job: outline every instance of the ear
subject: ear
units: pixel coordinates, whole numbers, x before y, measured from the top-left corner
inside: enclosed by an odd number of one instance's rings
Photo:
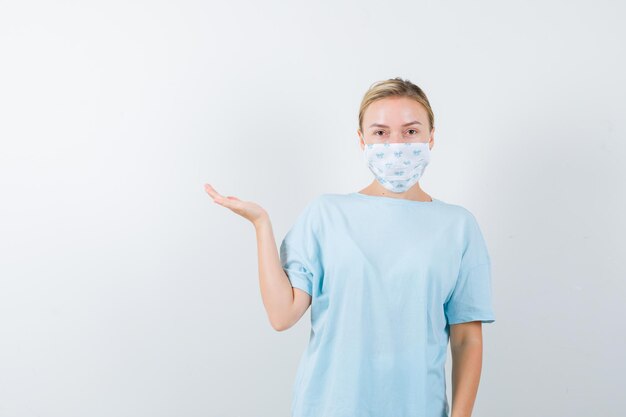
[[[432,149],[434,145],[434,133],[435,129],[434,126],[431,130],[430,139],[429,138],[430,149]]]

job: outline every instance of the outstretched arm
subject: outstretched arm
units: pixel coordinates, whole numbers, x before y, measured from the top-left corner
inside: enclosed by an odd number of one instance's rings
[[[290,328],[301,318],[311,302],[311,296],[299,288],[293,288],[286,273],[282,267],[277,248],[269,215],[262,207],[251,201],[245,201],[233,196],[222,197],[210,184],[205,184],[205,191],[213,198],[215,203],[219,204],[244,217],[254,225],[256,232],[258,260],[259,283],[264,306],[266,310],[270,323],[275,330],[280,331]]]
[[[281,264],[271,224],[269,217],[262,220],[255,225],[257,239],[259,280],[263,301],[271,323],[274,329],[278,331],[286,330],[292,326],[301,318],[311,302],[311,296],[301,289],[292,287],[287,275]]]

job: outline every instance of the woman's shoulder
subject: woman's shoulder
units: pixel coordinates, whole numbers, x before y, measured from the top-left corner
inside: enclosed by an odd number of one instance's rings
[[[449,213],[450,217],[454,219],[459,227],[472,229],[479,228],[477,217],[474,212],[464,205],[456,203],[447,203],[442,204]]]
[[[443,207],[451,212],[453,212],[459,215],[460,216],[471,216],[472,214],[470,210],[464,206],[460,204],[446,201],[439,200],[442,206]]]
[[[316,195],[308,201],[307,206],[315,206],[332,203],[336,203],[346,199],[348,196],[348,194],[332,193],[322,193]]]

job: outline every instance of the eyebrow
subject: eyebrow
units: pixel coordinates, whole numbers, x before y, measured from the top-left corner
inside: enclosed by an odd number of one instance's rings
[[[381,127],[388,128],[389,126],[381,124],[375,123],[374,123],[369,126],[370,127]],[[414,121],[403,124],[402,126],[408,126],[414,124],[419,124],[421,125],[422,123],[418,121]]]

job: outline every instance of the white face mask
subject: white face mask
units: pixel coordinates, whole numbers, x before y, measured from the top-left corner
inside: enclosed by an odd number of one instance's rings
[[[363,153],[365,161],[369,168],[381,185],[390,191],[398,193],[403,192],[411,188],[421,177],[424,170],[430,161],[430,150],[427,142],[402,142],[398,143],[385,143],[365,144]]]

